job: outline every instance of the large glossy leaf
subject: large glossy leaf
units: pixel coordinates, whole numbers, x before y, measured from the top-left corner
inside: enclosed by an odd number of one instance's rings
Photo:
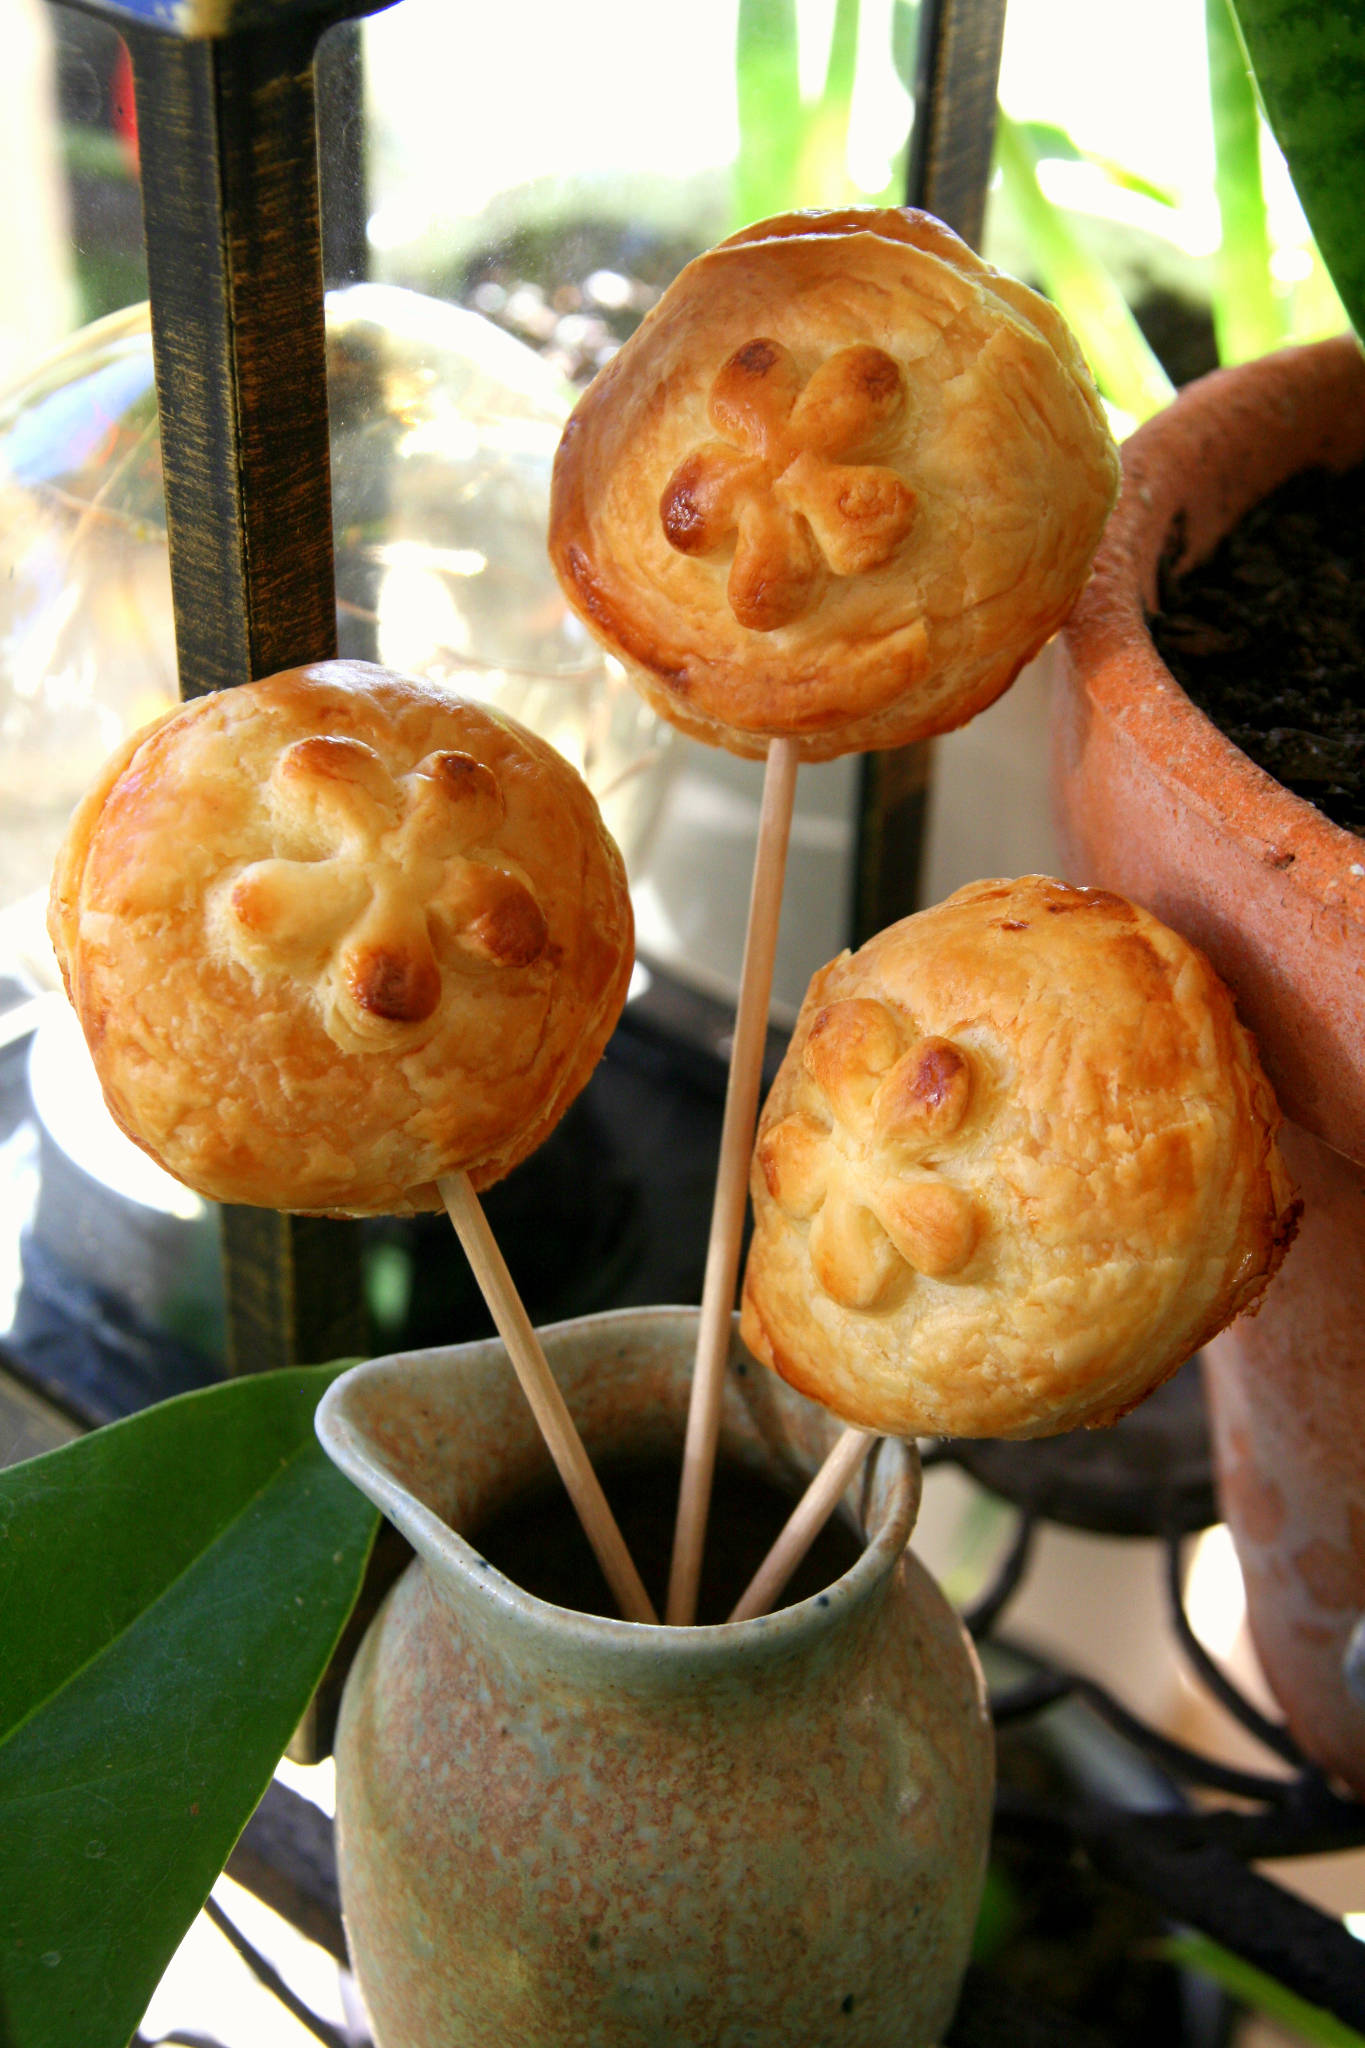
[[[1239,0],[1232,2],[1267,117],[1287,161],[1304,212],[1356,332],[1365,336],[1365,236],[1362,232],[1362,194],[1365,190],[1365,0]]]
[[[313,1436],[313,1410],[334,1369],[317,1367],[246,1378],[172,1400],[0,1475],[0,2043],[5,2048],[125,2048],[165,1966],[262,1793],[310,1697],[354,1601],[378,1518],[324,1458]]]

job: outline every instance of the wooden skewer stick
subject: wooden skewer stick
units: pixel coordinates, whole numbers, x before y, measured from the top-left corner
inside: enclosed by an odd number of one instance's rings
[[[750,1158],[756,1121],[798,759],[796,742],[777,738],[769,745],[706,1264],[704,1276],[696,1366],[692,1385],[666,1611],[667,1622],[688,1626],[695,1617],[746,1204]]]
[[[439,1178],[438,1189],[549,1450],[624,1618],[653,1624],[658,1618],[625,1544],[547,1360],[466,1173],[460,1172]]]
[[[746,1620],[768,1612],[833,1511],[849,1483],[861,1467],[878,1435],[850,1427],[838,1438],[808,1486],[729,1618],[730,1622]]]

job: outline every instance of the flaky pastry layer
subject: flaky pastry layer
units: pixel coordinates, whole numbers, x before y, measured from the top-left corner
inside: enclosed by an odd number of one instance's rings
[[[815,976],[760,1122],[752,1179],[755,1225],[743,1292],[742,1333],[754,1355],[852,1423],[896,1435],[1031,1437],[1117,1420],[1263,1291],[1292,1237],[1299,1209],[1275,1143],[1279,1111],[1228,993],[1201,954],[1147,913],[1113,895],[1036,877],[975,883],[839,958]]]
[[[325,662],[194,700],[138,734],[117,753],[75,813],[54,876],[48,925],[112,1115],[130,1137],[187,1184],[216,1200],[328,1214],[405,1213],[439,1206],[435,1177],[464,1168],[479,1188],[497,1180],[545,1138],[591,1074],[626,997],[634,932],[623,866],[586,787],[559,754],[526,730],[441,688],[356,662]]]
[[[583,396],[564,434],[554,471],[550,552],[569,599],[651,702],[679,728],[739,753],[760,756],[774,735],[796,739],[806,760],[903,743],[958,726],[995,699],[1062,621],[1082,586],[1118,485],[1118,461],[1089,373],[1067,326],[1044,299],[987,266],[938,220],[910,210],[858,209],[764,221],[693,261]]]

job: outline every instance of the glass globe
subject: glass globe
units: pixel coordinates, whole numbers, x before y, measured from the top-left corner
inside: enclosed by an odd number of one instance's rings
[[[548,562],[545,545],[551,463],[572,397],[534,352],[477,314],[392,287],[361,284],[328,295],[326,315],[340,652],[431,677],[506,711],[546,737],[586,776],[630,865],[639,858],[662,795],[669,734],[568,610]],[[143,304],[87,326],[0,400],[0,911],[45,886],[71,808],[122,737],[176,701],[176,665],[149,314]]]

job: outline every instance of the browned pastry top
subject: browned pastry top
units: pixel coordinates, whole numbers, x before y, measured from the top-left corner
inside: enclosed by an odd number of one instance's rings
[[[113,1115],[130,1136],[183,1180],[215,1199],[309,1212],[396,1213],[437,1205],[434,1177],[464,1167],[480,1187],[498,1178],[544,1138],[589,1076],[623,1003],[632,957],[632,923],[622,864],[585,787],[560,755],[524,730],[439,688],[362,664],[330,661],[199,699],[148,728],[119,751],[75,814],[54,878],[49,928]]]
[[[687,732],[754,756],[776,735],[794,737],[805,759],[900,743],[959,725],[998,695],[1065,616],[1081,586],[1117,488],[1117,458],[1083,359],[1059,315],[1035,293],[989,268],[942,224],[919,212],[867,210],[779,217],[747,230],[691,263],[580,401],[558,451],[551,515],[551,554],[569,598],[658,709]]]
[[[1028,1437],[1117,1419],[1262,1292],[1291,1238],[1298,1210],[1274,1141],[1279,1112],[1228,993],[1201,955],[1150,915],[1113,895],[1028,876],[974,884],[836,960],[815,977],[760,1123],[752,1181],[756,1225],[745,1281],[742,1328],[747,1345],[791,1382],[852,1422],[890,1433]]]

